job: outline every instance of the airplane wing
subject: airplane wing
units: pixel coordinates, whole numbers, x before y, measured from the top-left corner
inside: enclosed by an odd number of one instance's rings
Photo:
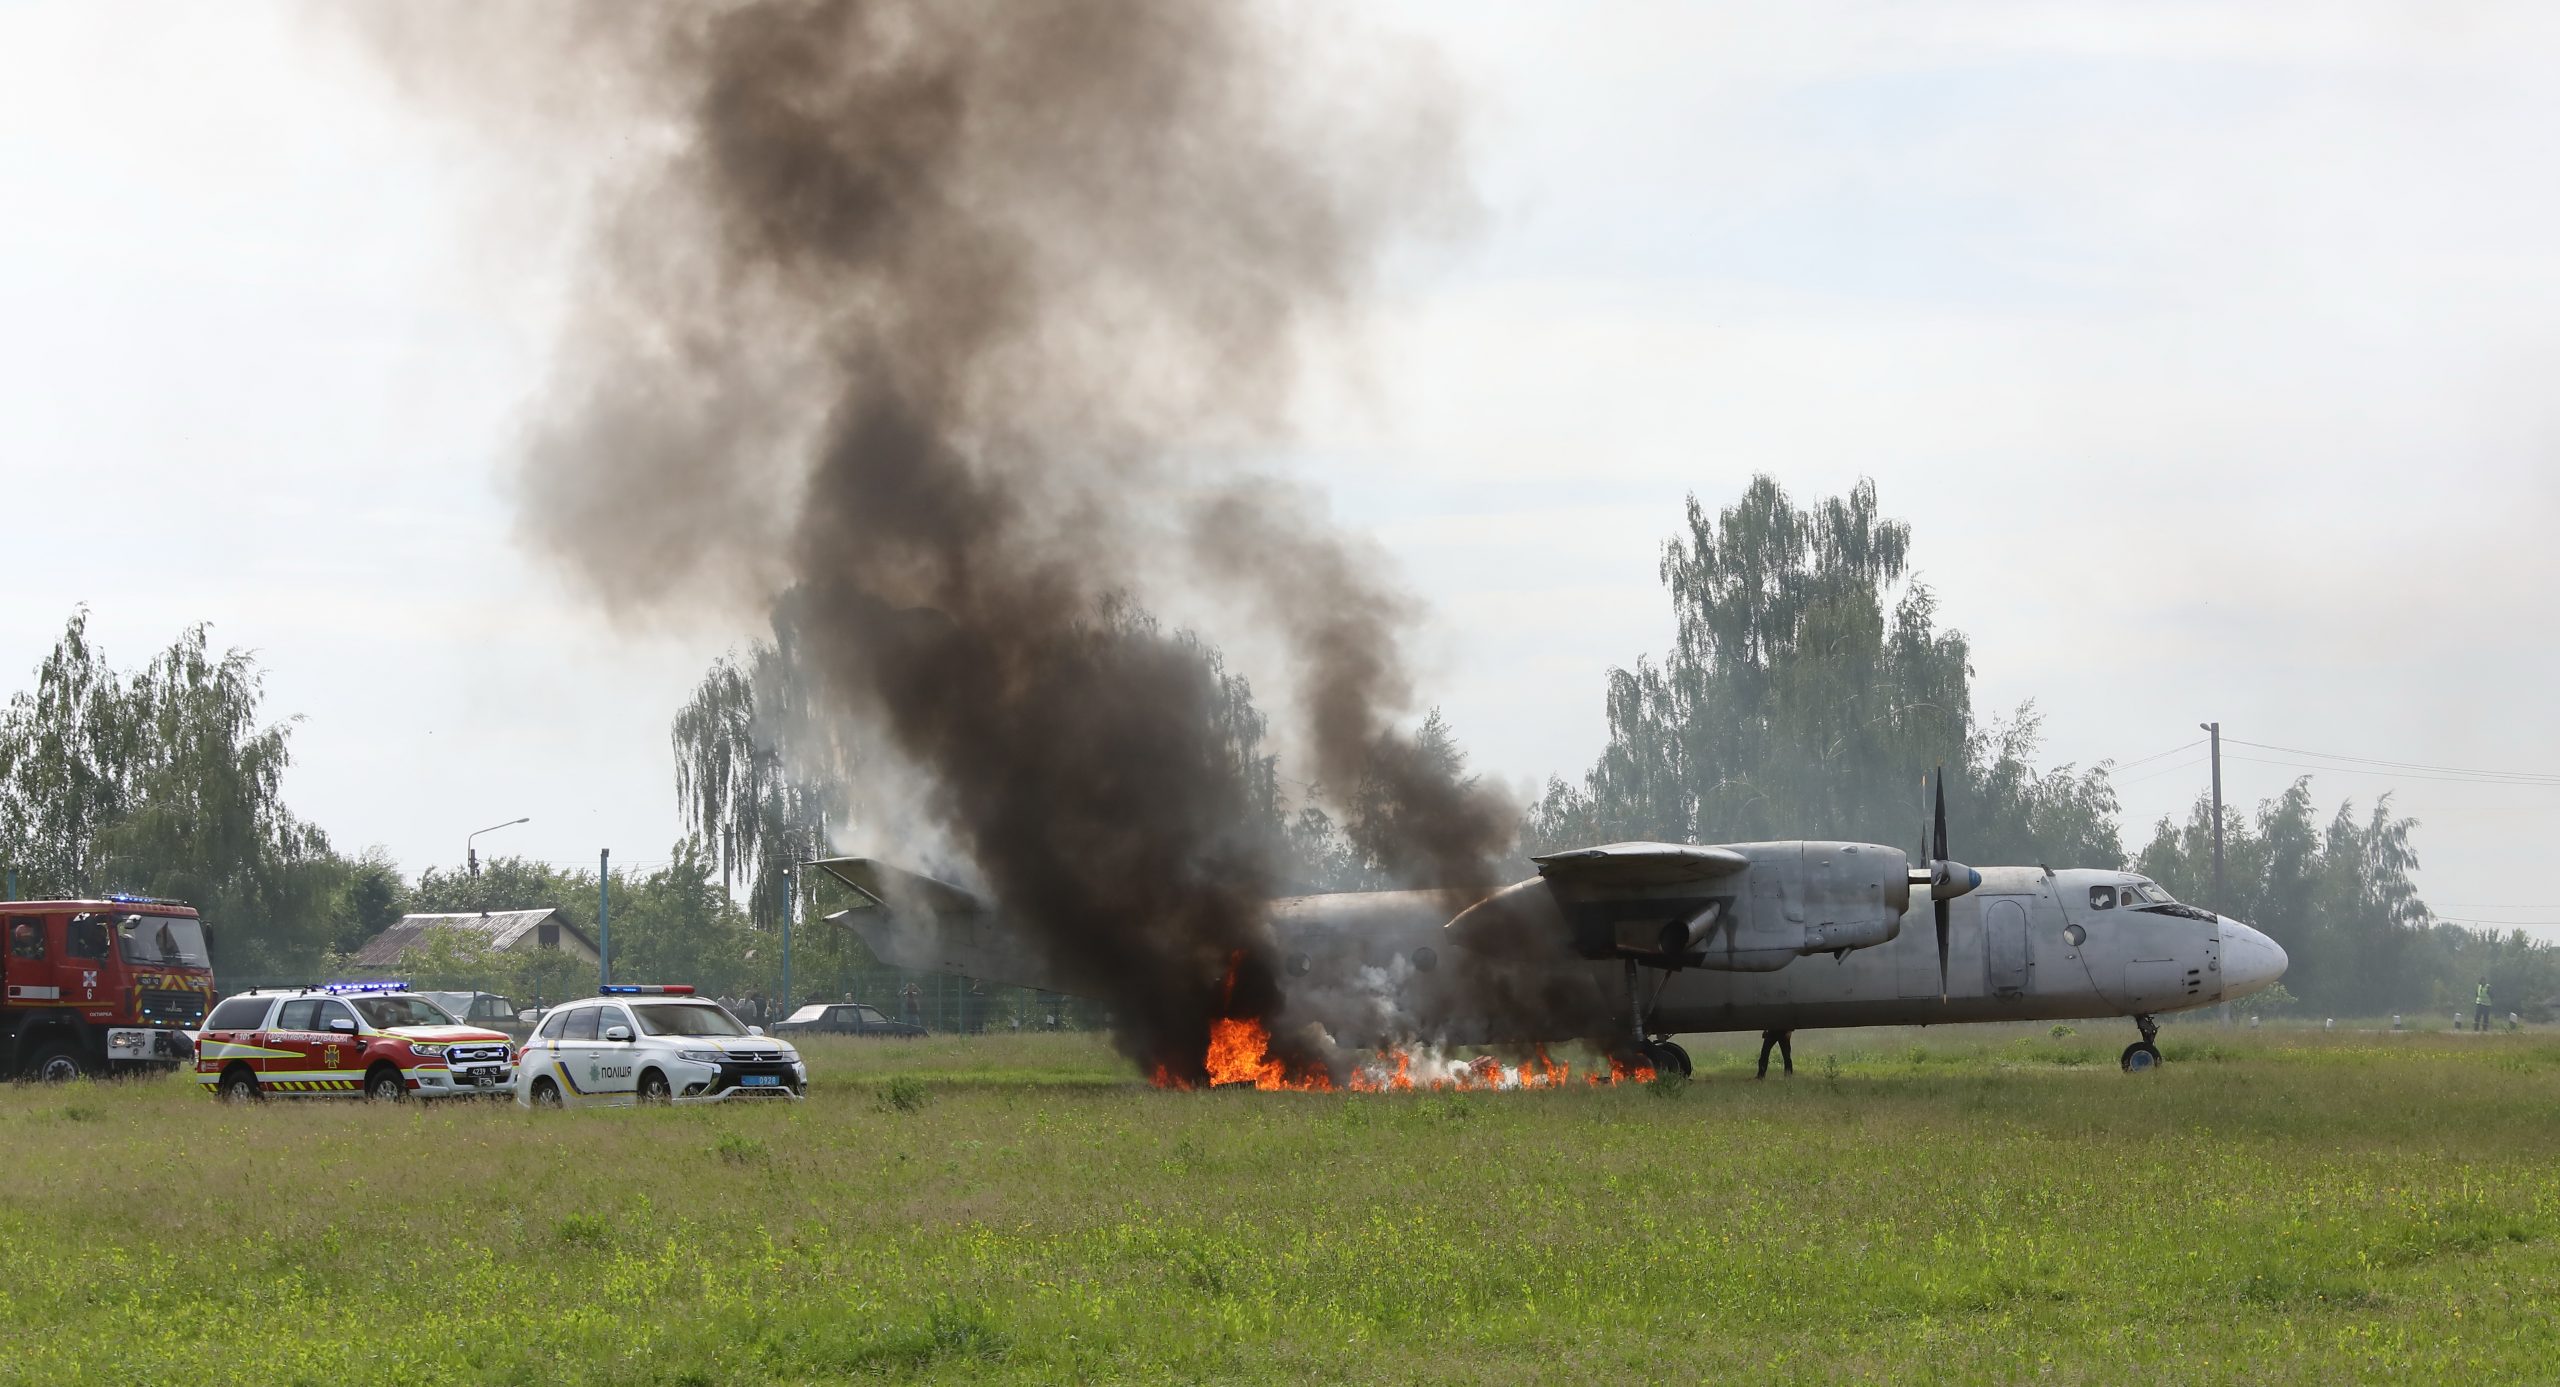
[[[1547,880],[1577,885],[1639,887],[1705,880],[1744,871],[1751,860],[1739,852],[1722,847],[1645,842],[1623,842],[1548,854],[1532,859]]]

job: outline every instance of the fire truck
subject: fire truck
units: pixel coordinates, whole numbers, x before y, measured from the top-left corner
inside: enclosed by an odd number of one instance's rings
[[[194,1048],[189,1032],[201,1023],[212,1000],[214,982],[203,925],[193,907],[173,901],[117,894],[103,899],[0,902],[0,984],[0,1034],[7,1074],[52,1081],[174,1067],[193,1061]]]

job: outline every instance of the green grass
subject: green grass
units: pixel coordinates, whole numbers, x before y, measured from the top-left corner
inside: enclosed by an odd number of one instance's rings
[[[1336,1096],[1149,1091],[1099,1041],[1070,1035],[812,1044],[813,1096],[802,1106],[531,1114],[507,1106],[217,1105],[180,1080],[0,1090],[0,1380],[153,1384],[744,1383],[862,1380],[1829,1381],[2273,1382],[2550,1380],[2560,1368],[2559,1038],[2172,1028],[2163,1071],[2133,1079],[2114,1066],[2131,1028],[2091,1022],[2060,1038],[2042,1028],[1800,1035],[1793,1082],[1751,1083],[1752,1037],[1698,1041],[1699,1080],[1674,1090]]]

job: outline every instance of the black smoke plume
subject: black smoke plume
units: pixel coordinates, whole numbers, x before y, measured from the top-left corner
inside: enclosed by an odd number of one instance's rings
[[[1515,818],[1497,796],[1433,773],[1400,731],[1415,702],[1399,644],[1410,610],[1299,490],[1256,464],[1284,439],[1308,354],[1341,343],[1396,243],[1463,218],[1451,102],[1428,59],[1309,7],[1176,0],[823,0],[391,14],[376,44],[427,96],[601,148],[582,274],[519,470],[526,529],[621,611],[794,594],[826,698],[923,776],[927,810],[1063,974],[1110,1005],[1133,1058],[1196,1079],[1210,1021],[1221,1012],[1275,1018],[1284,1000],[1262,912],[1276,869],[1217,731],[1218,688],[1196,645],[1113,613],[1120,595],[1209,594],[1289,656],[1297,739],[1327,787],[1381,786],[1399,808],[1392,866],[1414,879],[1480,890]]]

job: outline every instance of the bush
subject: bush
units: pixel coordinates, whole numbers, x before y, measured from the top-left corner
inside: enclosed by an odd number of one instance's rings
[[[929,1091],[923,1080],[907,1075],[890,1078],[881,1088],[879,1106],[883,1111],[913,1112],[922,1110],[928,1102]]]

